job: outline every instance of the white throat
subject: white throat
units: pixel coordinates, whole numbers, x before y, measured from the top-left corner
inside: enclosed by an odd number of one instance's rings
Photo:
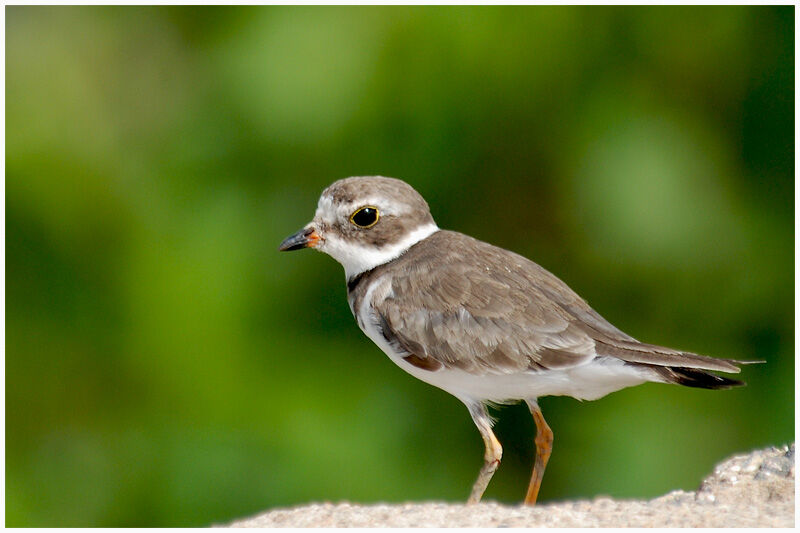
[[[428,223],[417,228],[400,241],[394,244],[376,248],[367,247],[340,239],[329,235],[315,249],[326,253],[338,261],[344,268],[347,279],[388,262],[400,256],[409,248],[439,230],[438,226],[434,223]]]

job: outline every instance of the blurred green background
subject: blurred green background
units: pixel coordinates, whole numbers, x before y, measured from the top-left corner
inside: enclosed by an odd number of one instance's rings
[[[338,177],[377,174],[405,178],[427,198],[438,223],[526,255],[560,276],[610,321],[637,338],[710,355],[768,361],[743,370],[747,388],[717,392],[646,383],[592,403],[549,397],[540,402],[555,435],[554,451],[539,500],[608,496],[648,499],[674,489],[693,489],[716,462],[734,453],[794,439],[794,7],[530,7],[506,8],[346,7],[6,7],[6,523],[10,526],[200,526],[272,508],[316,501],[464,501],[482,463],[483,444],[462,403],[403,373],[359,331],[347,306],[342,268],[318,253],[278,254],[277,244],[312,218],[320,191]],[[533,456],[533,423],[523,405],[501,408],[497,432],[506,454],[485,498],[517,504],[524,496]]]

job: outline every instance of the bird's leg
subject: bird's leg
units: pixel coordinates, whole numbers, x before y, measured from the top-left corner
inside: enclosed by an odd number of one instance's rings
[[[479,502],[487,486],[498,467],[502,456],[502,446],[496,438],[491,429],[493,423],[487,412],[485,406],[481,403],[478,402],[474,403],[466,403],[473,420],[477,427],[483,439],[485,446],[485,450],[484,463],[480,471],[478,478],[474,484],[469,498],[467,504],[475,504]]]
[[[527,505],[534,505],[536,502],[544,472],[552,450],[553,432],[546,422],[536,400],[526,400],[536,425],[537,433],[535,440],[536,450],[536,455],[531,479],[527,493],[524,502]]]

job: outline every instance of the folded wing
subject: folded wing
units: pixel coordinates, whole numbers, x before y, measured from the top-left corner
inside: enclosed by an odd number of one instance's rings
[[[558,278],[526,258],[455,232],[440,231],[430,238],[436,238],[437,261],[430,261],[423,250],[415,254],[412,247],[402,269],[392,270],[391,289],[376,309],[380,309],[378,320],[384,336],[426,368],[458,368],[477,374],[504,374],[579,366],[596,357],[612,357],[638,365],[738,372],[737,361],[712,358],[639,342],[610,324]]]

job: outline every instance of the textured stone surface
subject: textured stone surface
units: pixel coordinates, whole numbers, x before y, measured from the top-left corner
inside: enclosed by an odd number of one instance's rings
[[[615,500],[604,497],[589,501],[564,502],[530,507],[502,505],[490,502],[469,506],[460,504],[422,503],[361,505],[348,503],[325,503],[272,511],[230,523],[228,527],[794,527],[795,444],[778,448],[770,448],[732,457],[719,464],[703,482],[697,492],[676,491],[649,501]]]

